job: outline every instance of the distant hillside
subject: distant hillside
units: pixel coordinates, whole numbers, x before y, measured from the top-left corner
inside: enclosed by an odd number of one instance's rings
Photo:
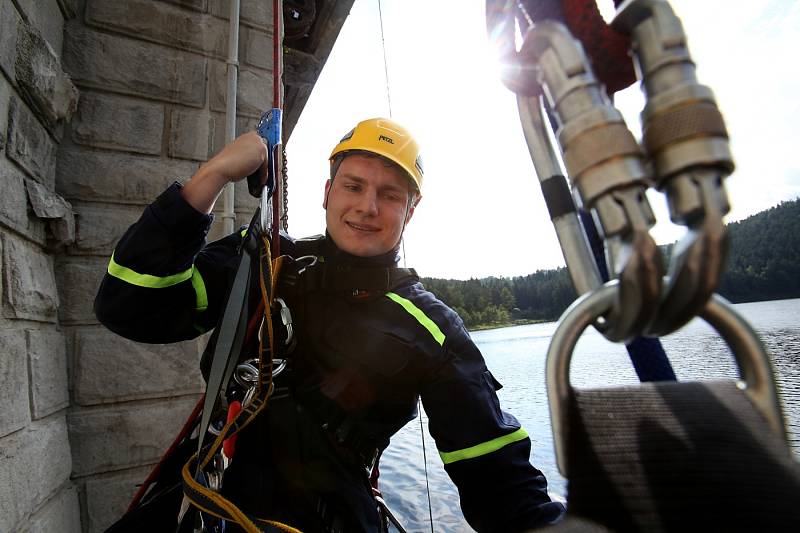
[[[729,248],[726,271],[717,291],[735,303],[753,301],[800,297],[800,198],[780,204],[741,221],[728,224]],[[566,267],[552,270],[542,270],[526,276],[509,278],[495,277],[466,280],[454,280],[423,278],[425,286],[461,315],[468,327],[473,328],[537,320],[555,320],[576,297]],[[672,245],[661,247],[666,257],[672,249]]]
[[[726,271],[718,290],[719,293],[734,302],[742,302],[800,297],[800,199],[795,199],[761,212],[741,221],[728,224],[728,230],[730,246]]]

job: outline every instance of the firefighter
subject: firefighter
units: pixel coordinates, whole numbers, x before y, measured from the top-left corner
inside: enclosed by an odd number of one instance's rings
[[[420,201],[424,175],[418,144],[404,127],[386,118],[360,121],[332,150],[323,203],[326,214],[326,234],[305,239],[282,238],[281,249],[290,259],[291,282],[278,286],[293,315],[295,346],[288,356],[288,370],[275,378],[276,388],[266,410],[238,435],[236,455],[224,474],[221,492],[247,513],[284,522],[305,531],[378,531],[380,521],[368,474],[393,435],[417,415],[417,398],[421,398],[444,468],[457,487],[464,516],[476,531],[518,532],[560,520],[564,506],[549,499],[545,476],[530,463],[531,441],[516,419],[501,409],[495,390],[500,388],[458,315],[423,287],[412,270],[397,267],[402,235]],[[253,132],[242,135],[203,165],[185,185],[174,183],[146,208],[140,219],[126,232],[115,249],[94,305],[99,320],[115,333],[140,342],[165,343],[194,338],[218,324],[244,231],[206,244],[213,205],[225,185],[264,170],[267,154],[260,137]],[[200,367],[208,374],[208,348]]]

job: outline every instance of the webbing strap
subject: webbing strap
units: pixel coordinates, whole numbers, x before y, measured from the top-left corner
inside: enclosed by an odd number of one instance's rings
[[[250,285],[250,266],[251,256],[247,248],[257,240],[257,232],[251,232],[242,247],[240,264],[230,292],[221,323],[207,388],[198,450],[184,466],[182,472],[184,495],[190,503],[202,512],[239,525],[248,533],[260,533],[270,531],[299,531],[283,523],[255,518],[243,512],[231,501],[198,481],[205,479],[204,470],[227,439],[235,435],[252,422],[266,406],[274,388],[272,381],[273,330],[270,311],[265,312],[264,319],[269,338],[269,348],[266,352],[269,363],[264,363],[263,335],[260,340],[259,353],[259,378],[254,397],[238,414],[227,422],[211,444],[204,447],[203,442],[214,406],[223,386],[230,381],[232,372],[239,356],[247,327],[248,293]],[[270,247],[268,239],[262,237],[260,262],[261,270],[259,277],[265,309],[271,310],[274,297],[274,288],[281,261],[276,261],[274,268],[269,253]]]
[[[793,457],[783,437],[774,431],[744,390],[733,380],[700,382],[668,382],[644,384],[637,386],[575,391],[567,405],[569,416],[567,446],[569,478],[569,513],[601,524],[615,531],[793,531],[800,522],[800,507],[796,504],[800,490],[800,464]]]
[[[228,382],[233,371],[246,331],[248,294],[251,265],[251,257],[244,248],[241,253],[239,265],[226,304],[219,328],[219,334],[215,347],[206,390],[198,442],[198,453],[202,450],[205,436],[209,426],[212,413],[223,386]]]
[[[248,533],[269,533],[275,531],[284,531],[294,533],[302,533],[297,529],[280,522],[258,518],[243,512],[234,504],[220,494],[209,489],[192,477],[191,472],[195,469],[197,461],[196,454],[183,468],[182,472],[184,493],[193,505],[205,513],[227,521],[233,522],[239,525]]]

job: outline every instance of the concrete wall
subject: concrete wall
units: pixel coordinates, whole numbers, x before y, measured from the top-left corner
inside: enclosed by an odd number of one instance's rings
[[[186,419],[203,388],[197,365],[204,339],[168,346],[139,345],[111,334],[97,323],[92,311],[93,298],[115,243],[144,207],[173,180],[184,180],[224,143],[224,124],[229,5],[227,0],[0,0],[0,279],[0,532],[101,532],[123,512],[136,489]],[[272,1],[242,0],[241,15],[238,132],[253,128],[262,110],[272,106]],[[237,219],[244,224],[256,206],[243,187],[237,188]],[[325,60],[308,56],[317,72]],[[210,238],[221,234],[221,222],[216,223]]]

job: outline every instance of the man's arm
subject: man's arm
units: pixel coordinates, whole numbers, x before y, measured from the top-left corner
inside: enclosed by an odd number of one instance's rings
[[[199,212],[207,214],[211,212],[218,196],[226,185],[230,182],[240,181],[256,171],[263,176],[266,172],[267,148],[263,141],[256,132],[249,132],[242,135],[207,162],[201,166],[195,174],[185,185],[181,191],[182,197]]]
[[[95,301],[95,312],[101,323],[122,336],[142,342],[163,343],[193,338],[214,326],[226,288],[228,277],[241,237],[237,233],[205,247],[205,237],[212,220],[210,213],[219,194],[227,183],[240,180],[252,173],[265,171],[266,147],[254,131],[241,136],[202,166],[183,187],[176,183],[149,205],[138,221],[127,230],[115,248]]]
[[[514,416],[502,411],[495,391],[500,386],[485,366],[482,355],[466,333],[462,330],[448,334],[445,344],[446,360],[423,391],[422,400],[430,422],[430,431],[435,440],[446,471],[458,488],[462,510],[469,524],[479,532],[515,532],[542,526],[558,520],[565,510],[560,503],[552,502],[547,493],[547,482],[543,474],[530,463],[531,441]]]

